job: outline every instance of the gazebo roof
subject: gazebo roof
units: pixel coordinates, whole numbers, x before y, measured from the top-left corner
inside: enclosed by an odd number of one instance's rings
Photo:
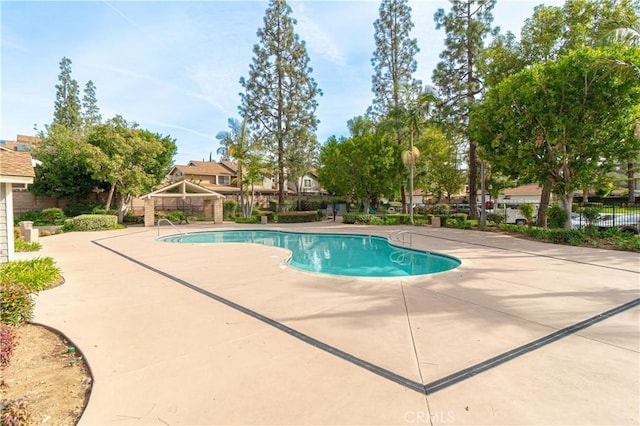
[[[192,197],[197,198],[225,198],[225,196],[202,186],[185,180],[182,180],[163,187],[140,197],[141,199],[162,198],[173,198],[177,197],[186,198]],[[175,188],[179,188],[179,192],[168,192]],[[187,192],[188,190],[192,192]]]

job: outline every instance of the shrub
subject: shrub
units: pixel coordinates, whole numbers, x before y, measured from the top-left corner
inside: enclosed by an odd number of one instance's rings
[[[43,217],[42,212],[38,211],[28,211],[17,215],[14,219],[14,226],[18,226],[20,222],[24,221],[28,221],[33,222],[34,225],[44,225],[45,223]]]
[[[63,224],[61,230],[63,232],[69,232],[73,231],[74,227],[73,222],[74,224],[73,219],[66,219]]]
[[[117,228],[117,217],[110,215],[81,215],[73,218],[73,230],[78,231],[94,231],[112,229]]]
[[[593,224],[597,221],[599,216],[600,216],[601,210],[600,208],[596,207],[584,207],[582,210],[582,214],[584,217],[586,221],[588,226],[593,226]]]
[[[487,221],[493,223],[497,225],[502,224],[505,220],[505,215],[501,213],[488,213],[487,216]]]
[[[556,204],[552,204],[547,210],[547,223],[548,227],[554,229],[559,228],[563,228],[568,218],[568,213]]]
[[[433,206],[433,214],[436,215],[448,215],[450,211],[450,206],[446,204],[437,204]]]
[[[326,209],[328,204],[325,200],[301,200],[300,206],[300,210],[303,211],[315,211],[323,209]]]
[[[5,367],[9,363],[14,347],[16,343],[16,336],[15,331],[13,327],[9,325],[0,323],[0,367]]]
[[[15,282],[10,279],[0,281],[0,322],[12,326],[18,326],[31,319],[33,314],[34,302],[29,291],[25,285]]]
[[[183,211],[179,210],[174,210],[167,215],[166,219],[175,224],[179,224],[183,221],[187,221],[187,218]]]
[[[384,223],[382,219],[370,214],[358,213],[348,213],[343,216],[343,222],[349,224],[358,224],[367,225],[376,224],[380,224]]]
[[[8,400],[2,399],[1,404],[0,424],[3,426],[25,426],[33,424],[32,421],[31,415],[28,410],[26,400]]]
[[[32,242],[30,243],[25,241],[21,239],[15,239],[14,242],[14,246],[15,252],[31,252],[40,250],[42,247],[40,243],[38,242]]]
[[[65,215],[68,217],[73,217],[78,216],[84,214],[92,214],[95,208],[100,208],[104,204],[92,203],[80,203],[78,204],[68,205],[64,210]]]
[[[283,212],[278,214],[278,223],[294,223],[313,222],[319,220],[319,216],[317,211],[294,211],[292,212]]]
[[[63,223],[65,216],[64,212],[59,208],[50,208],[42,210],[42,217],[46,224],[57,225]]]
[[[522,215],[526,218],[527,222],[530,227],[533,223],[534,212],[535,208],[532,204],[522,204],[518,206],[518,209]]]
[[[234,200],[227,200],[223,202],[223,220],[227,220],[231,221],[232,220],[237,216],[238,212],[238,202]]]
[[[455,213],[450,216],[450,217],[458,222],[463,222],[467,220],[468,214],[466,213]]]
[[[129,210],[130,211],[127,211],[123,218],[123,222],[125,223],[132,224],[136,224],[143,223],[144,221],[144,217],[142,216],[138,216],[133,214],[133,212]]]
[[[47,257],[21,261],[14,261],[5,263],[0,266],[0,279],[3,283],[6,281],[12,281],[24,285],[31,292],[37,292],[49,288],[59,280],[61,279],[60,271],[52,258]]]
[[[255,224],[260,223],[260,216],[253,216],[246,218],[239,216],[234,218],[234,222],[236,223],[245,224]]]

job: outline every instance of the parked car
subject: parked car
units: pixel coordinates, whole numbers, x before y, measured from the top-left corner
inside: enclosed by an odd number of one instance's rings
[[[617,228],[625,232],[631,232],[637,235],[640,231],[640,213],[625,213],[621,214],[605,213],[599,215],[592,225],[599,230],[604,230],[612,228]],[[589,225],[586,218],[577,213],[571,213],[571,227],[577,229],[583,228]]]
[[[624,213],[622,214],[601,214],[594,226],[602,230],[614,227],[626,232],[630,232],[637,234],[640,230],[640,214],[636,213]]]

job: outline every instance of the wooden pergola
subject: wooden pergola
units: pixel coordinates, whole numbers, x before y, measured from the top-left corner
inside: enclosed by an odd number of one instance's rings
[[[179,198],[183,199],[192,198],[198,198],[203,200],[203,204],[205,221],[212,221],[215,223],[222,223],[223,219],[223,202],[225,196],[209,189],[191,182],[185,180],[181,180],[140,197],[145,202],[144,207],[144,226],[151,227],[155,225],[155,203],[154,199],[161,198]],[[170,192],[177,188],[179,192]]]

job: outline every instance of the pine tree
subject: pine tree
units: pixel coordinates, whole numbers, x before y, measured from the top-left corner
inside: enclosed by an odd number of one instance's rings
[[[75,130],[80,128],[82,123],[81,114],[81,109],[79,97],[79,89],[78,84],[71,76],[71,60],[65,57],[63,57],[60,63],[60,73],[58,77],[59,83],[55,86],[57,91],[56,96],[56,100],[54,106],[54,115],[53,124],[60,124],[71,129]]]
[[[444,28],[446,33],[445,48],[440,55],[441,61],[437,65],[432,78],[437,86],[444,106],[441,111],[452,126],[452,130],[468,143],[469,191],[470,217],[477,217],[477,183],[478,167],[477,148],[474,141],[468,139],[468,117],[470,109],[483,89],[483,83],[478,69],[481,64],[479,60],[484,47],[484,40],[487,36],[496,33],[491,29],[492,11],[496,0],[451,0],[451,10],[447,15],[443,9],[438,9],[434,17],[437,29]]]
[[[375,33],[374,38],[376,47],[371,62],[374,68],[374,74],[372,78],[372,90],[374,94],[373,106],[369,108],[369,114],[378,121],[386,119],[406,108],[406,100],[421,92],[421,82],[412,77],[417,68],[415,56],[418,52],[417,40],[409,38],[410,32],[414,25],[411,19],[411,9],[408,5],[408,0],[382,0],[379,10],[380,17],[374,22]],[[397,127],[395,134],[396,143],[401,146],[406,144],[403,137],[401,127]],[[401,193],[404,212],[406,208],[405,184],[401,184]]]
[[[101,123],[102,119],[97,105],[96,90],[95,86],[92,80],[90,80],[85,84],[84,95],[82,101],[82,116],[83,126],[90,127]]]
[[[374,94],[373,104],[370,111],[374,117],[379,118],[388,116],[390,112],[403,106],[403,98],[400,91],[409,89],[410,93],[416,93],[420,91],[421,82],[412,77],[417,68],[415,56],[419,51],[416,39],[409,38],[410,32],[414,25],[411,19],[411,9],[408,5],[408,0],[383,0],[379,9],[380,17],[374,23],[375,32],[374,36],[376,47],[371,62],[374,68],[374,74],[372,78],[372,90]]]
[[[313,134],[314,139],[318,121],[315,116],[317,104],[316,98],[321,92],[311,74],[312,70],[309,66],[309,58],[304,43],[294,31],[296,20],[291,17],[292,10],[285,0],[271,0],[264,17],[264,28],[260,28],[257,32],[259,43],[255,45],[253,51],[254,55],[247,79],[241,77],[240,82],[246,91],[241,96],[240,115],[246,118],[255,136],[260,140],[265,141],[270,152],[276,158],[278,181],[278,211],[284,211],[285,169],[285,155],[298,141],[296,135],[306,132]]]

